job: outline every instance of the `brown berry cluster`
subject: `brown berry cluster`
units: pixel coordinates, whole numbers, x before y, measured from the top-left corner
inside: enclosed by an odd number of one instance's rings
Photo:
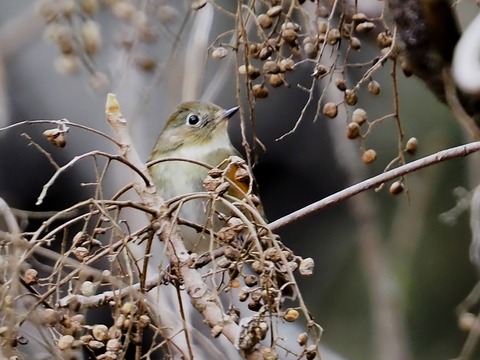
[[[102,49],[102,41],[100,27],[98,23],[94,20],[94,15],[98,12],[99,8],[98,0],[39,0],[37,6],[37,11],[46,23],[44,33],[44,38],[49,42],[53,43],[58,49],[59,55],[55,61],[55,66],[56,70],[65,75],[72,75],[78,73],[81,64],[87,65],[92,75],[91,83],[101,86],[105,84],[106,76],[94,70],[92,58]]]
[[[259,199],[252,193],[253,179],[249,169],[243,160],[237,157],[231,157],[217,168],[211,169],[204,183],[206,190],[210,192],[213,197],[222,196],[234,204],[236,211],[227,210],[221,217],[225,220],[225,225],[214,234],[217,244],[224,251],[214,260],[218,269],[222,269],[228,276],[226,290],[237,289],[238,297],[241,302],[247,302],[248,309],[255,312],[262,313],[268,310],[271,314],[273,309],[280,309],[283,295],[293,292],[292,285],[295,281],[291,276],[293,272],[298,271],[302,275],[311,275],[314,267],[312,258],[303,259],[284,246],[275,235],[270,232],[264,220]],[[291,315],[283,318],[288,321],[294,321]]]

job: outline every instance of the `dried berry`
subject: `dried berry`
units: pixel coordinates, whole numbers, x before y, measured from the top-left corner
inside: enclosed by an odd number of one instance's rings
[[[339,29],[333,28],[328,31],[326,39],[328,43],[328,44],[333,45],[337,44],[341,37],[341,33],[340,33]]]
[[[369,32],[373,29],[375,28],[375,24],[371,22],[367,21],[365,22],[363,22],[357,25],[356,24],[355,30],[359,33],[361,34]]]
[[[273,61],[269,60],[271,61],[266,61],[263,65],[263,69],[262,69],[265,74],[276,74],[280,72],[280,68],[279,64],[275,61]]]
[[[281,5],[276,5],[278,6],[273,6],[268,10],[266,14],[270,17],[276,17],[280,15],[282,11],[282,9]]]
[[[223,47],[218,47],[214,49],[211,55],[213,59],[221,59],[226,57],[228,53],[227,49]]]
[[[338,113],[338,109],[336,104],[332,102],[327,102],[324,106],[322,111],[324,115],[330,118],[334,118],[336,117]]]
[[[377,39],[376,40],[378,45],[382,48],[390,47],[392,43],[392,37],[389,33],[385,32],[381,32],[377,35]]]
[[[265,29],[270,28],[272,24],[272,20],[271,17],[266,14],[260,14],[257,18],[258,23],[261,27]]]
[[[358,123],[354,122],[350,122],[347,126],[347,133],[346,131],[347,138],[352,139],[356,139],[360,134],[360,126]]]
[[[346,88],[346,83],[344,79],[338,78],[335,80],[335,84],[337,88],[341,91],[345,91],[347,87]]]
[[[392,183],[389,189],[389,193],[393,195],[397,195],[403,192],[404,188],[404,186],[402,182],[400,181],[396,181]]]
[[[348,105],[353,106],[357,104],[358,98],[355,90],[351,89],[347,89],[345,92],[345,101],[347,104]]]
[[[289,322],[294,322],[299,316],[299,312],[296,310],[291,308],[287,310],[283,316],[284,319]]]
[[[265,84],[256,84],[252,86],[252,91],[253,95],[257,98],[267,98],[268,96],[268,89],[263,85]]]
[[[362,155],[362,160],[365,164],[369,164],[375,161],[377,156],[376,151],[372,149],[367,149]]]
[[[355,50],[359,50],[361,47],[361,41],[357,38],[355,37],[351,37],[349,43],[351,48]]]
[[[354,110],[352,114],[352,121],[360,125],[361,125],[367,121],[367,114],[365,110],[361,108],[358,108]]]
[[[409,154],[413,154],[412,155],[416,153],[418,146],[418,141],[414,136],[407,141],[405,149]]]
[[[380,85],[377,81],[373,80],[369,82],[367,88],[370,93],[374,95],[378,95],[379,94],[381,89],[380,90]]]
[[[273,87],[278,87],[284,84],[284,78],[282,74],[272,74],[268,79],[269,84]]]

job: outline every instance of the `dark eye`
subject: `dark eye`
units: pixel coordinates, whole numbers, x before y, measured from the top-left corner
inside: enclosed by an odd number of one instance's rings
[[[199,125],[198,124],[200,120],[198,116],[194,114],[190,114],[187,118],[187,124],[193,126]]]

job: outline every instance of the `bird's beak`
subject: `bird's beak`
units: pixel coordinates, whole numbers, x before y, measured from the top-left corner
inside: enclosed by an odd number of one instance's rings
[[[223,114],[223,118],[228,119],[232,117],[239,109],[239,106],[235,106],[237,107],[234,107],[225,111]]]

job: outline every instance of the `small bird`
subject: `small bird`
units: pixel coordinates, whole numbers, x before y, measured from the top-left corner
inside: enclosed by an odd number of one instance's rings
[[[169,118],[155,145],[151,155],[150,161],[166,158],[177,158],[177,160],[166,160],[150,167],[150,171],[158,192],[167,201],[178,196],[205,191],[203,184],[208,174],[209,169],[199,164],[178,160],[178,158],[193,160],[215,167],[231,156],[241,156],[232,145],[227,131],[228,121],[238,110],[239,106],[226,110],[211,103],[196,101],[192,101],[179,104],[175,111]],[[208,202],[206,198],[201,199],[197,198],[182,202],[178,217],[202,226],[207,225],[207,216],[212,213],[208,208]],[[210,237],[199,233],[190,227],[182,226],[181,231],[187,249],[199,253],[207,251],[210,247]]]

